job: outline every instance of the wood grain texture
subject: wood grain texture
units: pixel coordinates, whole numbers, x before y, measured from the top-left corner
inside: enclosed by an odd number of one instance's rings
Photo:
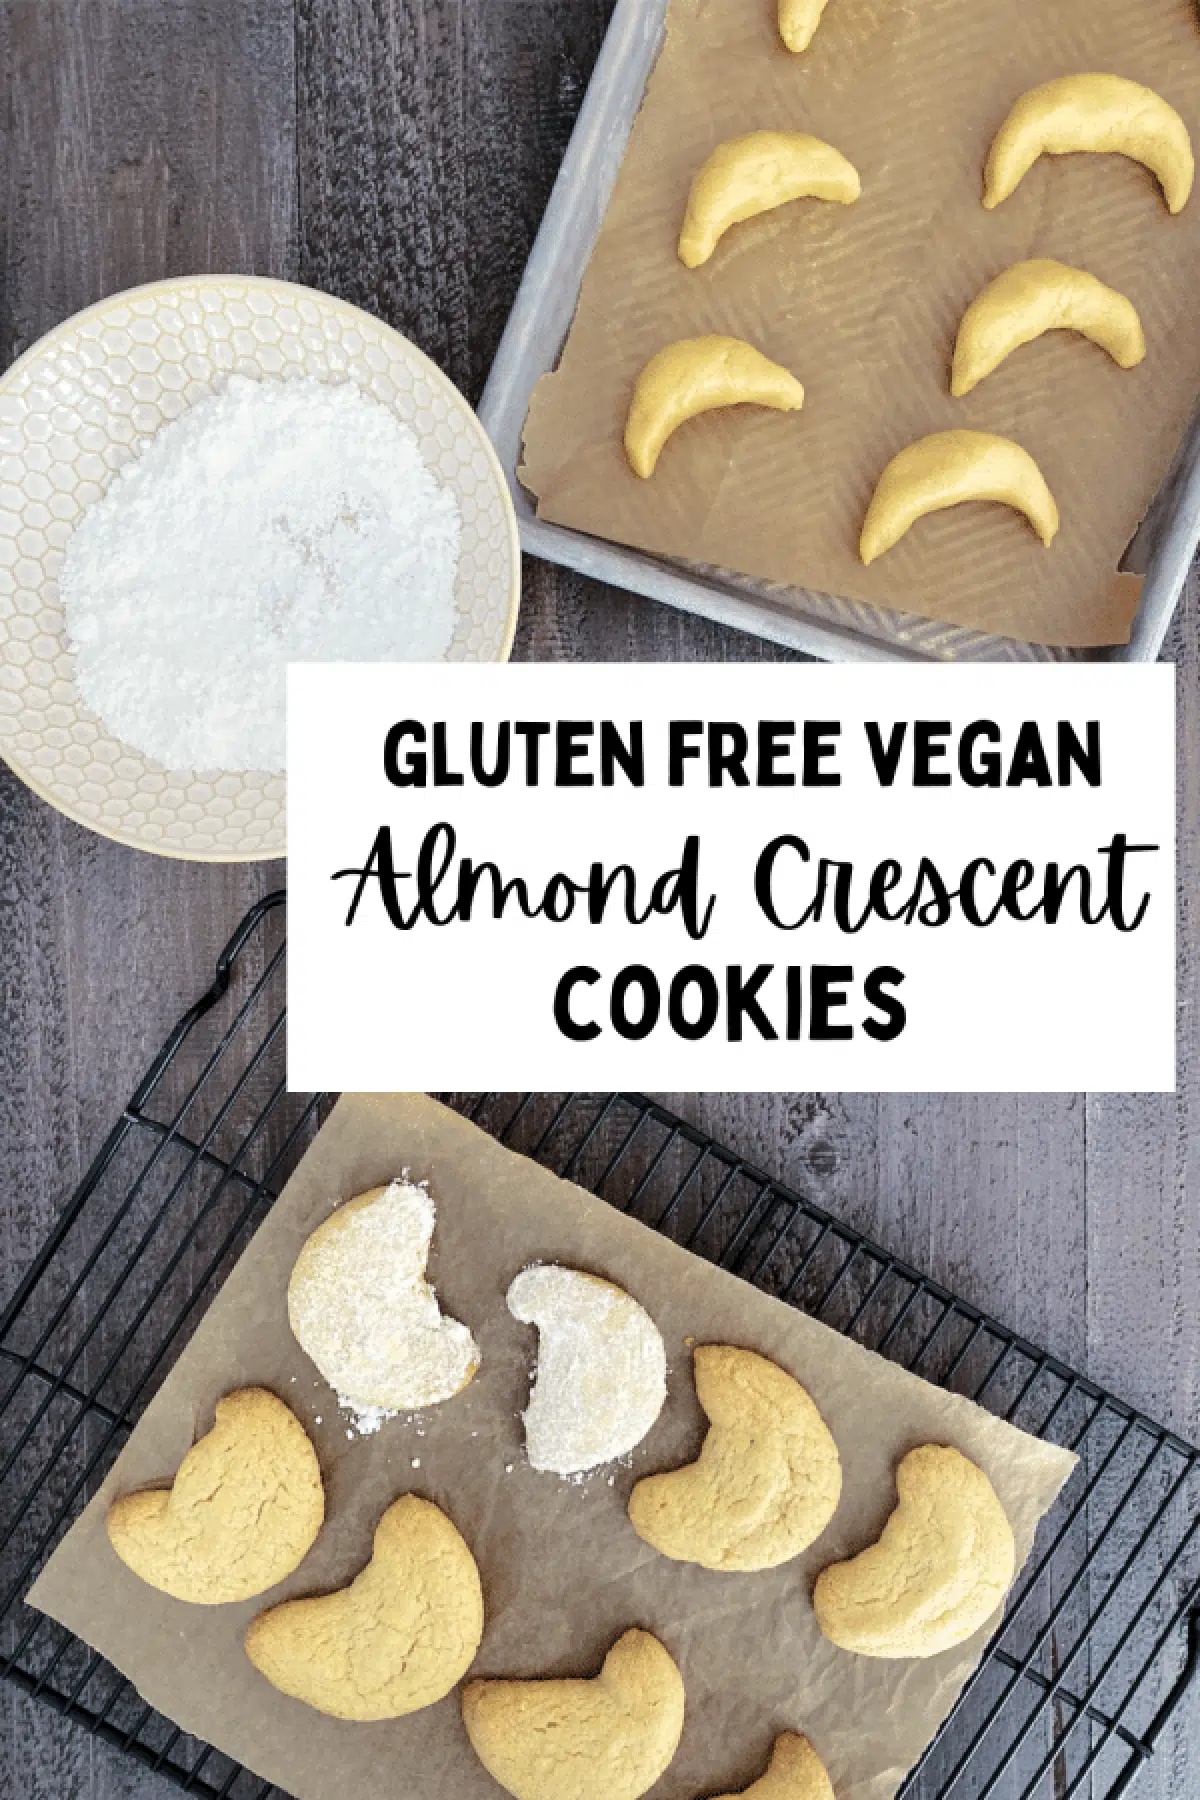
[[[351,299],[411,334],[474,400],[481,388],[607,21],[607,0],[58,0],[0,3],[1,360],[6,361],[61,317],[112,289],[168,273],[225,268],[298,277]],[[1007,1322],[1194,1436],[1200,1428],[1200,1103],[1196,1048],[1200,769],[1200,597],[1194,583],[1169,651],[1180,664],[1180,1094],[1174,1099],[1116,1096],[674,1095],[678,1109]],[[278,868],[208,869],[163,862],[106,844],[62,820],[6,775],[0,781],[0,1293],[12,1285],[174,1016],[207,982],[216,950],[251,901],[281,879]],[[787,652],[529,561],[517,654],[534,659],[787,660]],[[0,1793],[50,1800],[164,1800],[175,1789],[6,1689],[0,1692]],[[1180,1800],[1200,1785],[1200,1697],[1187,1704],[1134,1793],[1138,1800]]]
[[[412,337],[473,401],[479,397],[607,23],[605,0],[343,0],[297,0],[297,58],[300,279],[362,306]],[[793,660],[791,653],[527,559],[516,655],[533,660]]]
[[[0,359],[4,364],[64,316],[117,289],[176,273],[223,269],[289,275],[296,265],[294,34],[290,0],[38,0],[1,8],[4,158],[0,171]],[[280,867],[202,868],[158,859],[109,844],[59,817],[4,771],[0,775],[0,1140],[5,1178],[0,1194],[0,1288],[7,1293],[167,1028],[209,978],[213,957],[248,904],[282,880]],[[0,1793],[58,1800],[109,1800],[173,1791],[119,1754],[91,1741],[6,1685],[0,1693]]]

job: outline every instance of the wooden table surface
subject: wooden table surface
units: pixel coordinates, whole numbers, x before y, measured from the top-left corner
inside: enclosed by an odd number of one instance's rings
[[[0,366],[70,313],[115,290],[161,276],[213,269],[271,274],[317,285],[366,307],[413,337],[470,396],[478,397],[606,24],[607,0],[10,0],[0,5],[0,206]],[[1200,607],[1194,587],[1167,646],[1180,671],[1180,1085],[1177,1097],[675,1096],[675,1105],[974,1301],[1192,1438],[1200,1431],[1200,1066],[1195,1052],[1200,891]],[[0,1297],[7,1293],[175,1015],[206,985],[214,954],[250,902],[283,881],[282,865],[206,869],[156,859],[106,843],[60,818],[3,771],[0,785]],[[538,659],[786,660],[785,653],[535,563],[527,563],[518,655]],[[175,1790],[7,1688],[0,1690],[0,1794],[66,1800],[148,1800]],[[1139,1800],[1179,1800],[1200,1790],[1200,1697],[1191,1698],[1133,1791]]]

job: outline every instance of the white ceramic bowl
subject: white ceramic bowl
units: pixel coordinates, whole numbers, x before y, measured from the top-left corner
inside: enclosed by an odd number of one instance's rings
[[[415,430],[426,462],[456,494],[463,522],[456,590],[457,619],[449,661],[504,661],[510,653],[519,605],[520,557],[515,518],[505,478],[476,415],[446,377],[403,336],[349,304],[291,283],[240,276],[196,276],[157,283],[111,297],[71,318],[33,346],[0,378],[0,754],[35,792],[81,824],[139,849],[202,861],[244,861],[281,856],[285,849],[283,776],[249,772],[169,773],[109,734],[77,694],[56,579],[64,547],[84,508],[103,494],[115,474],[160,427],[237,372],[262,379],[352,379]]]

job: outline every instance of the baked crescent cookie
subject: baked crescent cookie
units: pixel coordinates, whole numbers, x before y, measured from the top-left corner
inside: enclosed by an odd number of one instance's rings
[[[371,1190],[337,1208],[307,1239],[293,1268],[288,1287],[288,1318],[295,1336],[344,1405],[360,1413],[417,1411],[451,1398],[468,1384],[480,1366],[479,1350],[468,1327],[444,1315],[425,1273],[436,1222],[436,1207],[425,1186],[402,1179]]]
[[[898,1503],[878,1541],[851,1559],[823,1570],[816,1583],[813,1606],[825,1637],[843,1649],[878,1658],[927,1658],[965,1642],[993,1618],[1003,1603],[1016,1571],[1015,1545],[1009,1520],[987,1476],[956,1449],[929,1445],[912,1450],[897,1466]]]
[[[666,1398],[666,1355],[660,1331],[644,1308],[621,1288],[592,1274],[555,1265],[533,1265],[517,1275],[507,1291],[508,1309],[517,1320],[536,1325],[539,1339],[536,1378],[523,1419],[530,1466],[565,1477],[591,1470],[630,1453],[655,1424]]]
[[[170,1488],[138,1491],[114,1500],[107,1515],[107,1535],[118,1557],[144,1581],[177,1599],[207,1606],[241,1601],[263,1593],[297,1569],[315,1540],[324,1519],[324,1496],[317,1456],[303,1427],[283,1402],[264,1389],[250,1388],[233,1392],[216,1403],[214,1428],[188,1451]]]
[[[792,1733],[783,1733],[775,1740],[769,1765],[764,1775],[738,1795],[720,1795],[717,1800],[835,1800],[833,1787],[823,1762],[806,1738]]]
[[[470,1550],[452,1522],[432,1502],[406,1495],[386,1510],[376,1530],[371,1560],[348,1587],[328,1595],[285,1602],[254,1619],[244,1636],[247,1656],[274,1687],[321,1712],[342,1719],[366,1721],[401,1717],[437,1702],[450,1692],[467,1672],[483,1635],[484,1609],[479,1573]]]
[[[754,1571],[785,1564],[812,1544],[832,1518],[841,1494],[841,1469],[836,1444],[807,1391],[792,1377],[758,1353],[730,1347],[702,1346],[694,1354],[697,1395],[711,1425],[696,1463],[642,1480],[633,1489],[627,1511],[637,1533],[663,1555],[721,1571]]]
[[[463,1720],[473,1748],[490,1775],[517,1800],[639,1800],[670,1766],[682,1734],[685,1706],[684,1683],[675,1662],[657,1639],[642,1630],[627,1630],[610,1649],[599,1676],[589,1680],[492,1680],[470,1683],[462,1697]]]

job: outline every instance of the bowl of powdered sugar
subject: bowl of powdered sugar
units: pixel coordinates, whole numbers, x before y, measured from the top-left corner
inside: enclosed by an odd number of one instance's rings
[[[452,384],[402,336],[352,306],[303,287],[246,277],[189,277],[118,295],[68,321],[26,353],[0,381],[0,752],[33,789],[79,822],[136,847],[200,860],[250,860],[284,853],[285,670],[289,661],[502,661],[510,652],[519,600],[520,567],[515,518],[504,477],[479,422]]]

